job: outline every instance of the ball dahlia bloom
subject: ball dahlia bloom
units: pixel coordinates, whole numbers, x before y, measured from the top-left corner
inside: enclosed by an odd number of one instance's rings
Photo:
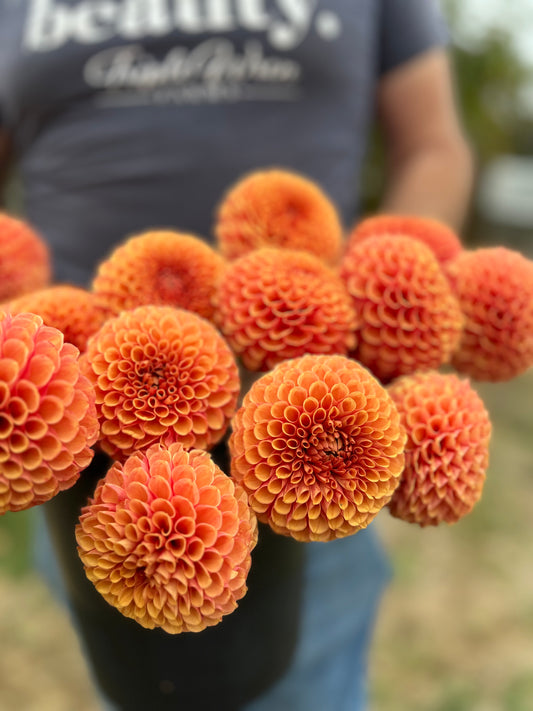
[[[506,381],[521,374],[533,365],[533,262],[517,252],[503,247],[495,247],[462,252],[446,269],[465,317],[465,325],[459,346],[452,358],[452,364],[457,371],[480,381]]]
[[[125,616],[133,619],[147,629],[160,628],[169,633],[196,632],[219,623],[223,616],[232,612],[246,592],[246,581],[251,562],[251,552],[257,540],[257,524],[242,488],[218,468],[205,451],[196,450],[186,451],[178,442],[167,447],[155,444],[145,452],[132,455],[122,464],[116,462],[98,484],[93,498],[82,511],[76,530],[79,554],[88,577],[102,596]]]
[[[368,237],[383,236],[405,236],[420,240],[430,248],[441,264],[445,264],[450,260],[456,257],[463,249],[461,242],[458,236],[450,227],[439,221],[428,217],[414,216],[390,215],[384,214],[369,217],[357,223],[350,235],[348,245],[352,245]]]
[[[247,369],[254,371],[267,371],[282,361],[308,353],[337,353],[346,355],[355,345],[356,318],[350,297],[339,277],[316,257],[301,251],[263,248],[241,257],[230,264],[218,292],[215,320],[227,341]]]
[[[10,511],[20,511],[48,501],[60,491],[70,488],[77,480],[81,471],[88,466],[93,456],[92,446],[98,438],[98,428],[92,386],[80,371],[78,350],[71,344],[65,344],[61,332],[54,328],[44,326],[41,318],[33,314],[14,315],[0,311],[0,514]]]
[[[25,293],[45,287],[51,279],[51,265],[48,247],[41,237],[27,223],[0,211],[0,302],[15,298]]]
[[[463,325],[463,316],[458,302],[435,256],[427,246],[412,238],[384,236],[353,243],[342,259],[340,274],[353,301],[359,324],[357,332],[358,345],[353,355],[384,382],[404,374],[426,369],[434,369],[449,362],[458,345]]]
[[[481,496],[488,466],[491,423],[483,402],[467,381],[452,374],[429,372],[400,378],[389,386],[389,392],[400,413],[402,423],[407,433],[406,460],[404,473],[389,505],[393,516],[421,526],[436,525],[442,522],[453,523],[469,513]]]
[[[210,323],[191,312],[164,306],[142,306],[109,319],[89,341],[83,360],[84,371],[95,387],[97,413],[101,424],[100,446],[113,458],[122,459],[165,438],[166,442],[179,441],[187,448],[208,449],[221,439],[235,410],[239,389],[239,376],[234,357],[225,341]]]
[[[281,364],[252,384],[233,420],[233,432],[230,438],[231,474],[247,491],[251,507],[261,521],[270,525],[275,532],[303,541],[327,541],[346,536],[366,527],[384,505],[388,503],[398,483],[404,464],[405,434],[400,424],[399,413],[387,392],[367,370],[356,362],[342,356],[307,355]]]
[[[232,186],[222,200],[216,215],[215,232],[222,253],[229,259],[234,259],[260,247],[280,247],[309,251],[328,263],[335,264],[340,256],[342,245],[342,229],[336,209],[324,192],[313,182],[297,174],[282,170],[272,169],[249,174]]]
[[[86,290],[69,285],[55,285],[20,297],[9,302],[0,307],[14,314],[29,312],[39,315],[47,326],[51,326],[61,331],[64,335],[66,341],[73,344],[82,352],[86,349],[88,338],[96,332],[103,324],[109,313],[96,303],[95,296]]]
[[[92,288],[100,304],[116,314],[123,310],[129,310],[142,305],[167,305],[188,309],[211,321],[213,313],[212,299],[225,267],[225,261],[216,251],[195,236],[167,230],[163,231],[151,231],[132,237],[115,249],[107,260],[100,264],[92,284]]]

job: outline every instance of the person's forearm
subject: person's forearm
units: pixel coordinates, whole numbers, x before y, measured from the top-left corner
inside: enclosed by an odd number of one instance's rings
[[[472,154],[466,142],[460,139],[451,144],[436,145],[397,159],[389,165],[389,180],[381,208],[385,212],[401,214],[412,214],[433,217],[446,223],[454,229],[459,230],[466,216],[472,191],[474,172]]]
[[[447,223],[453,228],[459,229],[467,212],[473,181],[473,164],[471,152],[465,139],[457,108],[448,56],[444,49],[436,48],[406,62],[383,76],[377,95],[378,114],[383,131],[387,160],[387,186],[382,208],[388,212],[431,216]]]
[[[7,135],[0,131],[0,210],[5,206],[5,197],[7,177],[9,167],[10,149],[10,144]]]

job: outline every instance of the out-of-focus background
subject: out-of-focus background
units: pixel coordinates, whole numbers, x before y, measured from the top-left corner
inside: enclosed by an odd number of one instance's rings
[[[371,661],[371,711],[533,711],[533,568],[530,550],[533,537],[533,381],[532,371],[506,384],[474,384],[490,412],[493,423],[491,462],[482,499],[470,515],[454,526],[426,530],[397,521],[383,512],[376,519],[392,559],[395,576],[385,598]],[[478,183],[470,217],[463,238],[471,247],[501,244],[533,257],[533,0],[444,0],[453,41],[452,56],[456,74],[457,94],[464,123],[478,160]],[[382,176],[379,160],[369,161],[367,185],[369,205],[378,198]],[[373,155],[378,158],[381,150],[376,142]]]
[[[395,576],[384,600],[372,654],[370,673],[371,711],[533,711],[533,424],[532,419],[533,371],[506,384],[476,386],[492,416],[494,427],[490,467],[482,500],[468,517],[454,526],[423,530],[391,518],[386,510],[377,517],[377,524],[391,556]],[[478,157],[478,185],[464,238],[469,246],[503,244],[533,257],[533,6],[533,0],[444,0],[452,36],[452,55],[457,78],[457,93],[467,131]],[[0,517],[0,710],[5,711],[98,711],[99,707],[76,637],[65,613],[32,570],[30,545],[33,516],[32,511]],[[382,182],[380,143],[376,141],[367,161],[366,202],[369,211],[379,198]]]

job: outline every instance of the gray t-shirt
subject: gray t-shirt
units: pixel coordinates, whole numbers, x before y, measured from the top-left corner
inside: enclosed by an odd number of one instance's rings
[[[195,233],[211,241],[214,210],[226,188],[246,171],[268,166],[287,167],[317,180],[336,203],[347,226],[355,218],[358,202],[360,171],[379,76],[429,48],[444,43],[446,34],[434,0],[0,0],[0,123],[13,136],[24,185],[27,215],[53,247],[57,280],[86,284],[99,262],[119,240],[149,228],[168,227]]]

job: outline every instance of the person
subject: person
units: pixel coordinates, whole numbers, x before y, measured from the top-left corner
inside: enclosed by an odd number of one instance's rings
[[[270,166],[288,168],[315,180],[335,202],[346,228],[352,225],[360,209],[361,169],[372,121],[379,121],[386,146],[388,180],[382,203],[383,211],[429,215],[458,228],[464,217],[472,180],[472,159],[458,116],[446,47],[447,35],[437,4],[427,0],[0,0],[0,165],[15,164],[23,186],[25,215],[52,246],[56,281],[87,285],[98,263],[125,237],[155,227],[171,227],[212,240],[213,211],[227,188],[248,171]],[[260,711],[359,711],[366,706],[366,665],[375,616],[389,573],[386,558],[372,526],[346,539],[326,544],[300,544],[262,529],[246,595],[236,611],[216,627],[199,634],[168,635],[143,629],[105,604],[85,578],[76,554],[73,531],[79,511],[108,464],[98,456],[78,484],[43,507],[62,570],[70,608],[100,690],[112,708],[127,710],[206,709]]]

